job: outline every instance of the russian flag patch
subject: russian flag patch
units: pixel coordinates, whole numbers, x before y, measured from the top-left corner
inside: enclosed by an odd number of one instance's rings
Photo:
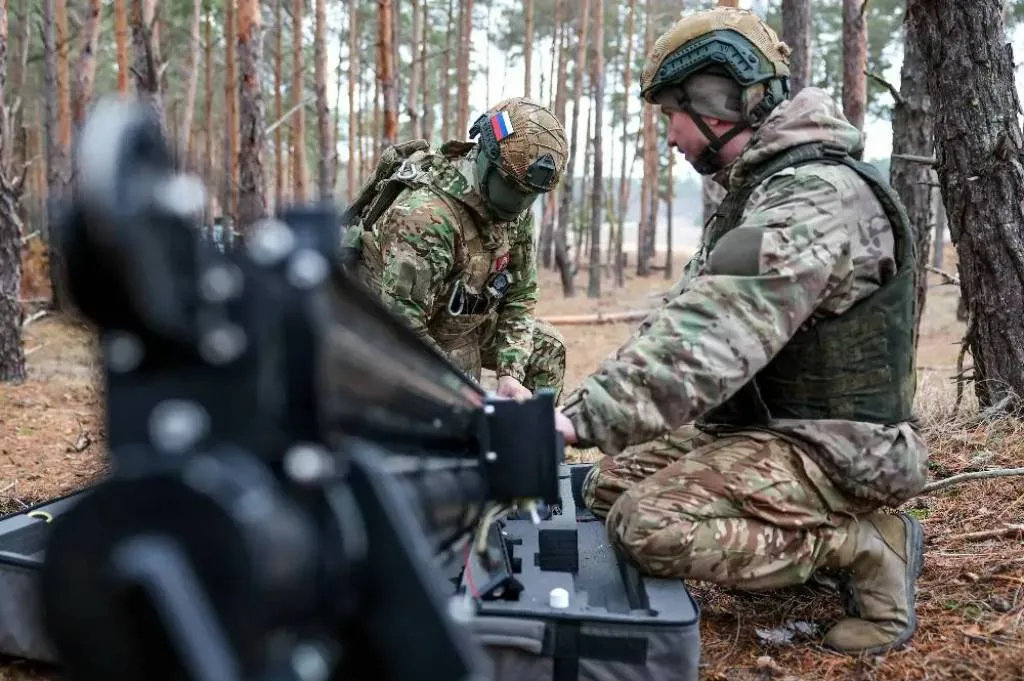
[[[491,117],[490,122],[496,141],[500,141],[514,132],[513,126],[507,111],[502,111]]]

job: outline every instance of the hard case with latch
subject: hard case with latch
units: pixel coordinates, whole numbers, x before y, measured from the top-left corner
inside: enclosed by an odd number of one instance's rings
[[[473,614],[468,623],[476,639],[485,646],[494,664],[494,681],[697,681],[700,657],[699,608],[682,581],[643,576],[610,545],[603,522],[585,509],[579,494],[589,464],[562,465],[560,473],[561,503],[538,523],[521,511],[491,527],[484,556],[470,546],[463,557],[456,582],[456,597],[465,599]]]

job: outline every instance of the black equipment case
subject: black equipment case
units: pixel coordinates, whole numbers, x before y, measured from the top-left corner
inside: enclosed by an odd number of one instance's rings
[[[604,523],[584,508],[580,498],[581,483],[590,465],[561,465],[560,474],[561,504],[538,523],[521,512],[492,526],[485,558],[468,549],[457,583],[457,596],[470,606],[469,625],[477,640],[485,646],[495,666],[494,681],[697,681],[700,655],[699,609],[682,581],[644,577],[609,544]]]
[[[66,511],[89,490],[83,490],[76,493],[52,500],[13,514],[0,518],[0,654],[49,663],[57,662],[55,651],[45,634],[40,620],[39,583],[49,527],[54,518]]]

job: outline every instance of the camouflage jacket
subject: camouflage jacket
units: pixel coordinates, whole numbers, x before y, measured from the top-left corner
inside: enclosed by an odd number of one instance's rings
[[[825,316],[839,315],[875,291],[894,268],[894,241],[887,217],[865,181],[846,166],[813,163],[781,171],[764,181],[751,195],[739,226],[768,228],[760,246],[758,274],[741,277],[710,274],[704,266],[708,255],[702,245],[661,307],[644,322],[635,334],[564,400],[564,411],[572,421],[583,446],[595,446],[607,453],[617,453],[627,446],[653,440],[698,419],[708,410],[724,402],[765,367],[802,326]],[[842,490],[880,503],[897,504],[918,493],[926,480],[927,449],[911,423],[887,425],[838,420],[773,420],[766,429],[802,444]],[[714,178],[725,187],[738,186],[746,170],[798,144],[817,140],[828,141],[856,154],[863,147],[862,133],[846,122],[838,108],[821,89],[805,88],[791,101],[782,104],[756,132],[737,160]]]
[[[379,293],[385,304],[423,338],[445,352],[461,368],[472,375],[475,368],[461,363],[459,349],[471,339],[482,342],[476,335],[483,329],[492,330],[498,375],[524,380],[532,343],[537,290],[532,211],[526,211],[512,222],[494,222],[474,186],[473,160],[465,156],[448,157],[434,152],[417,188],[404,190],[361,239],[363,277]],[[489,278],[502,270],[511,280],[504,297],[484,314],[450,315],[448,308],[454,288],[462,285],[469,294],[479,295],[485,291]]]

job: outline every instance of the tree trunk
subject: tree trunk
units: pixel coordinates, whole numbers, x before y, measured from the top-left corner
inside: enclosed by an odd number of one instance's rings
[[[584,223],[589,221],[586,212],[587,200],[592,198],[594,192],[591,184],[592,178],[592,165],[594,146],[591,142],[585,142],[583,173],[581,188],[580,204],[576,210],[573,222],[577,236],[577,248],[575,254],[575,266],[579,270],[584,252],[589,256],[590,248],[590,230],[585,228]],[[595,111],[594,107],[589,107],[586,126],[583,136],[584,140],[593,140],[592,135]],[[596,83],[589,82],[589,98],[593,98],[596,91]],[[581,249],[580,244],[584,244]]]
[[[205,62],[204,85],[204,136],[205,150],[203,167],[207,178],[212,178],[214,166],[213,125],[213,106],[214,100],[213,77],[213,46],[212,27],[213,21],[211,0],[204,0],[204,58]],[[213,195],[207,198],[210,202],[207,208],[207,224],[210,224],[213,213]]]
[[[59,137],[58,98],[58,52],[55,37],[55,0],[43,0],[44,74],[46,163],[46,176],[47,192],[45,225],[51,224],[55,214],[56,204],[64,190],[65,183],[63,173],[66,163],[65,150]],[[63,285],[62,267],[60,250],[51,248],[48,253],[51,288],[51,307],[56,310],[64,310],[67,304],[67,295]]]
[[[632,185],[631,176],[632,162],[627,166],[630,111],[631,97],[624,97],[622,115],[623,125],[618,208],[617,219],[618,226],[614,248],[614,273],[616,286],[620,287],[624,286],[624,229]],[[632,81],[633,41],[635,32],[637,0],[629,0],[627,27],[627,43],[624,59],[624,81],[623,92],[631,93]]]
[[[378,80],[383,100],[382,142],[388,145],[397,144],[397,112],[396,87],[393,57],[392,33],[393,21],[391,14],[393,10],[392,0],[378,0]]]
[[[424,26],[421,14],[421,0],[412,0],[413,30],[413,35],[411,43],[413,58],[408,95],[406,99],[406,112],[409,122],[409,138],[418,138],[422,136],[418,103],[425,79],[420,75],[424,73],[425,64],[422,58],[421,49],[423,41]]]
[[[468,132],[469,122],[469,106],[470,68],[472,48],[471,36],[472,30],[473,0],[461,0],[461,22],[459,34],[459,46],[457,68],[458,103],[456,121],[456,134],[460,140],[465,138]]]
[[[911,221],[917,253],[917,264],[915,269],[916,287],[915,348],[926,298],[932,224],[932,197],[933,171],[929,165],[906,160],[901,155],[931,157],[933,152],[933,137],[931,107],[924,75],[920,38],[913,23],[904,16],[904,53],[899,96],[895,104],[893,116],[893,157],[891,161],[891,184],[899,195]]]
[[[57,58],[58,127],[60,144],[63,148],[65,163],[69,160],[72,147],[72,113],[71,104],[72,100],[70,76],[70,40],[68,31],[67,0],[56,0],[55,9]],[[62,168],[65,184],[70,178],[70,167]]]
[[[811,84],[812,74],[811,49],[812,18],[810,0],[782,0],[782,39],[792,50],[790,57],[790,81],[791,95],[795,96],[803,88]]]
[[[552,259],[555,237],[555,224],[557,220],[558,208],[558,192],[552,191],[544,199],[545,209],[540,231],[538,253],[538,261],[541,267],[548,269],[552,267]],[[557,0],[555,12],[555,38],[558,52],[557,61],[559,73],[565,73],[567,54],[567,48],[565,39],[567,24],[564,20],[564,0]],[[564,121],[566,93],[566,78],[560,78],[556,86],[553,107],[554,114],[560,120]]]
[[[1015,88],[1013,55],[1006,38],[1001,1],[997,0],[909,0],[907,11],[919,37],[926,66],[924,77],[933,108],[938,177],[947,210],[952,241],[956,246],[962,293],[969,311],[967,338],[973,359],[975,390],[981,408],[1000,405],[1017,413],[1024,407],[1024,205],[1024,168],[1022,164],[1022,134],[1016,117],[1020,107]]]
[[[534,0],[525,0],[525,11],[526,19],[525,34],[523,42],[524,58],[524,83],[523,94],[526,98],[531,96],[532,74],[532,58],[533,52],[532,47],[534,36]]]
[[[655,106],[643,101],[642,106],[642,124],[639,130],[642,148],[643,172],[641,187],[640,213],[637,230],[636,275],[646,277],[650,272],[650,254],[647,249],[649,241],[647,232],[651,223],[650,219],[651,195],[656,192],[657,176],[656,149],[652,148],[653,139],[651,133],[655,127]],[[656,0],[647,0],[644,39],[644,53],[649,54],[653,46]]]
[[[331,135],[334,141],[332,148],[332,155],[331,174],[334,183],[332,191],[338,192],[338,183],[340,176],[340,164],[341,154],[338,153],[337,148],[340,138],[341,122],[341,94],[343,90],[345,57],[344,48],[347,37],[339,30],[338,41],[338,54],[335,66],[335,82],[333,110],[331,125]]]
[[[865,73],[867,65],[867,22],[865,14],[868,0],[843,0],[842,42],[843,46],[843,80],[842,95],[844,114],[851,124],[862,130],[864,126],[867,97],[867,77]]]
[[[604,103],[604,0],[595,0],[594,15],[595,28],[593,70],[594,94],[591,107],[594,111],[593,163],[590,232],[590,247],[588,287],[588,298],[600,298],[601,270],[601,230],[603,222],[603,193],[604,189],[602,136]]]
[[[274,115],[275,121],[281,122],[284,116],[284,106],[282,91],[284,83],[283,66],[283,49],[284,17],[283,0],[274,0],[275,29],[274,30],[275,47],[274,62]],[[273,132],[274,142],[275,211],[280,209],[284,205],[285,177],[283,123],[279,123]]]
[[[262,24],[260,0],[240,0],[238,8],[238,51],[240,71],[239,90],[239,181],[238,230],[241,235],[256,222],[266,216],[266,183],[263,161],[266,132],[261,80],[263,54]]]
[[[156,17],[156,0],[131,0],[130,26],[133,51],[133,61],[132,68],[138,97],[150,107],[160,123],[161,130],[167,134],[167,121],[161,97],[161,78],[163,67],[160,56],[158,23]]]
[[[452,98],[451,85],[451,64],[452,42],[454,30],[454,0],[448,0],[447,13],[447,23],[445,37],[445,44],[442,69],[443,73],[441,87],[442,115],[442,123],[441,138],[446,141],[452,138],[451,105]]]
[[[307,194],[305,178],[305,117],[303,59],[303,41],[302,27],[304,4],[303,0],[292,0],[292,82],[291,86],[292,96],[292,106],[297,109],[292,118],[291,156],[293,163],[293,201],[305,202]]]
[[[189,60],[184,107],[182,118],[180,147],[183,153],[190,163],[192,159],[192,132],[195,110],[199,72],[199,63],[201,51],[200,32],[200,23],[202,12],[202,0],[193,0],[193,13],[190,28],[190,39]]]
[[[422,30],[420,44],[420,58],[422,91],[418,94],[421,98],[420,105],[420,134],[427,142],[433,139],[435,118],[434,103],[431,95],[437,95],[437,86],[438,80],[435,73],[431,72],[428,79],[428,61],[429,55],[428,46],[432,46],[426,36],[426,30],[429,20],[427,0],[422,0],[420,4]]]
[[[932,266],[936,268],[942,268],[944,265],[944,253],[945,247],[944,240],[946,228],[946,214],[943,201],[942,196],[940,191],[932,191],[933,203],[933,208],[932,212],[934,224],[933,227],[934,232],[932,254]]]
[[[315,64],[315,90],[318,132],[320,151],[318,155],[318,199],[327,200],[331,198],[334,192],[333,161],[335,154],[327,95],[326,9],[326,0],[315,0],[315,33],[314,42]]]
[[[225,129],[224,146],[225,184],[223,211],[225,229],[236,229],[239,218],[238,207],[238,155],[239,147],[238,88],[236,58],[238,21],[237,20],[237,0],[224,0],[225,14],[225,58],[226,70],[224,87],[225,107]]]
[[[357,152],[357,144],[359,137],[357,127],[359,115],[356,96],[356,74],[360,73],[359,41],[358,8],[353,4],[349,4],[349,70],[350,76],[348,80],[348,147],[349,151],[348,156],[347,180],[348,186],[348,200],[352,202],[357,191],[360,174],[360,164],[356,158],[362,155]]]
[[[558,226],[556,231],[555,260],[561,274],[564,297],[571,297],[575,296],[572,267],[568,255],[568,238],[572,204],[576,153],[579,128],[580,108],[583,92],[583,83],[585,71],[585,51],[590,0],[580,0],[579,28],[575,61],[575,75],[573,97],[573,112],[569,145],[570,153],[564,178],[562,184],[562,193],[558,216]]]
[[[8,24],[7,0],[0,0],[0,382],[21,383],[26,377],[25,357],[22,343],[20,295],[21,281],[21,225],[17,210],[20,190],[12,176],[13,151],[11,118],[6,105]]]
[[[126,94],[128,90],[130,68],[128,56],[129,30],[127,4],[130,0],[114,0],[116,58],[117,68],[117,89],[122,94]]]
[[[72,100],[72,110],[73,123],[76,127],[81,125],[92,96],[96,71],[96,54],[101,23],[102,0],[89,0],[88,15],[77,68],[77,78]]]

